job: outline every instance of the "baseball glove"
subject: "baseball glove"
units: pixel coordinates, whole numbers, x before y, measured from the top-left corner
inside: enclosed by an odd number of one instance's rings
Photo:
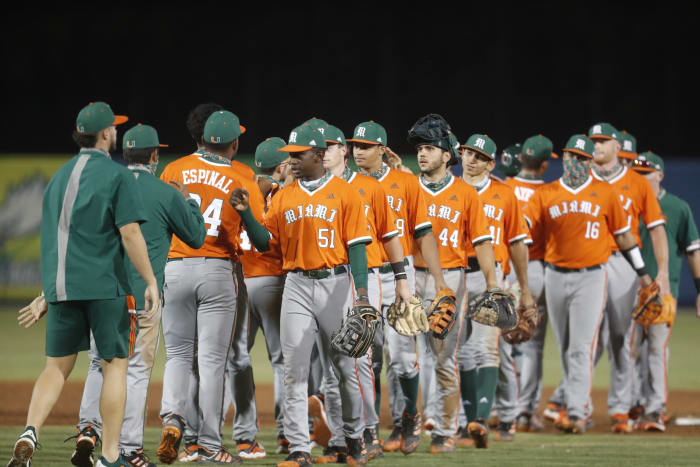
[[[333,333],[331,337],[331,344],[332,348],[339,352],[354,358],[358,358],[364,356],[374,341],[375,336],[379,320],[379,314],[375,308],[367,304],[356,304],[350,311],[347,316],[345,321],[339,330]]]
[[[444,339],[452,328],[456,320],[456,297],[454,293],[451,289],[448,288],[439,290],[430,305],[427,316],[429,324],[433,337],[440,339]]]
[[[666,324],[670,327],[672,326],[675,320],[676,310],[676,301],[671,294],[661,295],[662,307],[662,312],[652,324]]]
[[[540,320],[540,314],[536,304],[532,303],[529,307],[521,303],[516,308],[518,322],[515,328],[509,331],[504,331],[503,336],[504,340],[511,344],[518,344],[529,340],[534,335]]]
[[[512,296],[499,288],[493,288],[486,291],[470,300],[467,317],[474,321],[485,325],[498,327],[506,331],[514,329],[518,324],[518,316],[515,310]]]
[[[420,297],[415,293],[411,298],[408,304],[399,298],[387,309],[387,320],[392,327],[401,335],[412,337],[422,332],[426,332],[430,329],[427,317]]]
[[[641,287],[638,293],[637,304],[633,312],[633,319],[640,324],[646,329],[657,320],[662,313],[663,309],[662,301],[659,293],[660,291],[659,286],[656,282],[652,282],[651,284],[645,287]]]

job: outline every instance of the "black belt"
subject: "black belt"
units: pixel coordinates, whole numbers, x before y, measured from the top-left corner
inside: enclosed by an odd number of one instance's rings
[[[452,268],[442,268],[443,271],[457,271],[465,269],[462,267],[454,267]],[[416,271],[427,272],[429,271],[429,268],[425,267],[415,267]]]
[[[570,268],[562,267],[546,262],[545,265],[551,269],[558,272],[564,273],[581,272],[592,271],[602,269],[602,265],[598,264],[590,267],[580,268]]]
[[[313,279],[324,279],[329,277],[333,274],[337,275],[347,273],[347,269],[344,265],[340,265],[333,268],[325,269],[306,270],[298,269],[290,271],[304,275],[306,277]]]
[[[231,261],[231,258],[225,257],[203,257],[201,258],[209,259],[213,259],[227,261]],[[181,261],[187,258],[179,257],[177,258],[169,258],[168,257],[167,262]],[[186,259],[190,259],[189,257]]]
[[[378,269],[379,274],[385,274],[393,271],[392,266],[391,268],[391,263],[386,263],[376,269]],[[405,257],[403,262],[404,266],[408,266],[409,262],[407,258]],[[371,268],[370,267],[369,272],[373,272]]]
[[[480,266],[477,257],[473,256],[472,257],[468,257],[467,272],[476,272],[480,271]],[[496,266],[500,264],[500,262],[494,262]]]

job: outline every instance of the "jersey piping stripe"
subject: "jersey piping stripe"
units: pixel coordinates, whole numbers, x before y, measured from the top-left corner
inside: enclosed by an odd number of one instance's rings
[[[686,252],[691,252],[700,249],[700,243],[694,243],[692,244],[686,248]]]
[[[388,232],[382,236],[382,239],[387,239],[395,237],[397,234],[398,236],[398,230],[394,230],[389,232]],[[700,245],[699,246],[700,248]]]
[[[429,221],[422,223],[417,225],[414,230],[414,232],[425,228],[432,227],[432,223]]]
[[[624,233],[630,230],[630,226],[629,225],[625,227],[621,229],[620,229],[617,231],[613,232],[613,235],[619,235]]]
[[[623,169],[620,174],[608,180],[605,179],[601,177],[597,174],[595,170],[590,170],[593,175],[593,176],[602,181],[608,182],[608,183],[612,184],[616,182],[624,176],[627,172],[627,167],[623,167]]]
[[[659,225],[662,225],[666,223],[664,219],[658,219],[660,220],[654,221],[646,225],[647,229],[650,229],[655,227]]]
[[[493,237],[490,235],[487,235],[479,237],[471,240],[473,245],[487,240],[491,240],[493,243]]]
[[[450,180],[444,187],[439,190],[435,192],[431,190],[425,186],[421,177],[418,177],[419,183],[422,188],[429,194],[433,196],[437,196],[438,195],[448,188],[454,183],[455,178],[453,175]]]
[[[479,189],[477,189],[478,194],[480,195],[488,189],[491,183],[491,178],[489,177],[488,176],[487,183]],[[474,186],[475,188],[477,187],[475,186]]]
[[[527,238],[527,234],[521,234],[509,240],[509,243],[514,243]]]
[[[78,194],[80,178],[85,166],[90,158],[90,154],[83,154],[78,159],[72,171],[67,183],[58,224],[57,238],[58,256],[56,280],[56,296],[58,301],[63,301],[67,300],[66,285],[66,259],[72,213],[75,202]]]
[[[571,193],[575,195],[577,194],[586,188],[591,183],[592,183],[593,178],[589,176],[587,180],[582,185],[575,189],[570,187],[564,183],[563,178],[560,178],[559,181],[560,185],[565,189]]]
[[[526,222],[528,225],[528,227],[532,228],[532,222],[527,215],[523,214],[524,219],[525,217]]]
[[[364,237],[359,237],[348,241],[346,245],[351,246],[358,243],[371,243],[372,241],[372,237],[368,236],[362,236]]]
[[[198,159],[203,162],[209,165],[217,166],[222,167],[228,167],[232,166],[230,164],[222,163],[218,163],[204,159],[203,157],[199,157]]]

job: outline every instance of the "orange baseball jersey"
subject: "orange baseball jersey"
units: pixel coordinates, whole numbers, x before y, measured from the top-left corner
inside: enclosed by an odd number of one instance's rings
[[[467,264],[467,248],[471,246],[471,242],[477,242],[493,239],[476,190],[471,186],[457,177],[453,177],[446,186],[435,193],[425,186],[419,176],[419,184],[423,191],[426,200],[428,217],[432,224],[437,243],[441,267],[445,269],[463,267]],[[415,254],[415,265],[419,267],[427,267],[421,255]]]
[[[589,267],[605,263],[611,254],[609,239],[611,234],[618,235],[630,229],[626,215],[612,186],[590,176],[585,183],[576,189],[572,189],[563,183],[562,179],[546,184],[535,192],[525,208],[525,215],[529,224],[536,228],[540,226],[546,246],[544,260],[557,266],[575,269]]]
[[[241,187],[238,174],[234,171],[229,162],[222,158],[210,156],[197,152],[188,156],[183,157],[167,165],[160,177],[163,181],[175,180],[183,183],[201,208],[207,230],[204,245],[198,249],[192,249],[173,234],[168,258],[195,257],[223,257],[238,258],[241,221],[239,214],[231,206],[228,199],[232,191]]]
[[[411,255],[414,249],[414,232],[432,225],[427,215],[426,202],[416,176],[407,173],[389,168],[385,174],[378,179],[385,193],[388,205],[393,210],[396,217],[396,226],[405,257]],[[381,257],[384,262],[389,261],[385,254]]]
[[[618,195],[623,208],[627,214],[629,224],[638,246],[642,246],[639,231],[639,223],[640,215],[648,230],[666,222],[657,199],[649,182],[643,176],[628,168],[624,167],[621,173],[612,179],[607,181],[615,190]],[[619,249],[611,237],[611,245],[614,251]],[[597,180],[605,181],[592,170],[593,175]]]
[[[528,228],[513,189],[504,183],[491,178],[477,193],[483,207],[483,211],[489,227],[494,251],[494,259],[506,269],[509,258],[509,245],[514,242],[527,239],[529,233]],[[469,242],[467,256],[476,256],[476,252],[471,242]]]
[[[344,180],[331,175],[321,186],[313,191],[309,191],[297,181],[281,190],[273,199],[264,219],[264,224],[275,239],[279,241],[283,260],[282,267],[284,271],[329,268],[348,263],[347,251],[350,246],[360,243],[369,243],[372,239],[367,230],[367,221],[364,214],[363,203],[356,191],[350,188]]]
[[[384,191],[378,181],[371,177],[354,172],[348,181],[351,186],[355,187],[362,201],[368,224],[368,233],[372,238],[372,242],[366,246],[368,268],[379,267],[388,260],[382,242],[399,234],[396,228],[396,219],[394,213],[387,204]]]
[[[278,243],[274,239],[270,241],[270,247],[268,251],[264,252],[259,252],[254,248],[249,239],[246,230],[241,229],[240,245],[242,250],[242,254],[240,259],[243,269],[244,277],[274,276],[278,276],[282,274],[282,262]],[[233,169],[240,176],[239,180],[241,184],[249,193],[249,203],[252,214],[259,223],[263,222],[266,203],[261,191],[257,183],[254,179],[249,177],[250,168],[246,164],[239,163],[233,165]]]
[[[238,173],[244,178],[255,180],[255,173],[251,167],[246,164],[241,162],[234,159],[231,161],[233,169]]]
[[[516,197],[518,199],[521,211],[523,211],[531,196],[541,187],[545,184],[544,180],[533,180],[517,177],[506,179],[504,183],[512,187]],[[545,246],[541,232],[537,232],[530,230],[530,237],[532,242],[529,246],[529,260],[540,260],[544,258]]]

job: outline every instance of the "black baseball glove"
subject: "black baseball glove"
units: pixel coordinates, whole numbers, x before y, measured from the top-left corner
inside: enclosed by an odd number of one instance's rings
[[[339,352],[354,358],[364,357],[374,340],[380,316],[377,310],[369,304],[356,304],[350,311],[347,316],[345,321],[340,329],[332,334],[331,341],[332,348]]]
[[[498,327],[505,331],[513,330],[518,324],[518,315],[516,312],[512,296],[498,287],[486,291],[470,300],[467,317],[474,321],[485,325]]]

